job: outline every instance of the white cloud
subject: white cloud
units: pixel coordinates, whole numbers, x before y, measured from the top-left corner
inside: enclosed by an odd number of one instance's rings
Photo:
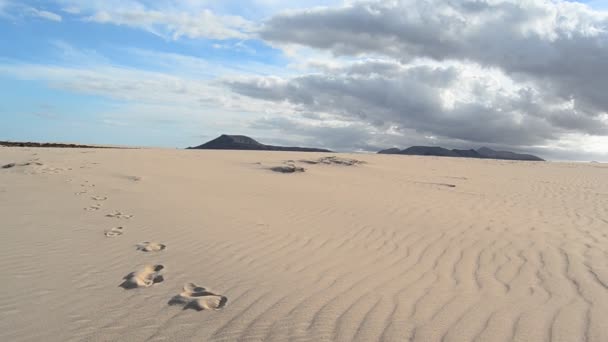
[[[69,6],[62,8],[62,11],[66,13],[76,15],[76,14],[80,14],[80,10],[78,7],[74,6]]]
[[[219,76],[239,73],[228,66],[217,65],[195,57],[171,53],[166,53],[130,48],[120,50],[134,61],[152,61],[145,65],[158,71],[153,71],[116,65],[95,51],[78,49],[64,42],[57,41],[53,43],[60,53],[60,65],[51,65],[4,61],[0,66],[0,74],[11,78],[46,82],[50,87],[76,93],[100,96],[126,104],[129,109],[123,112],[138,113],[138,117],[144,119],[149,114],[170,116],[183,121],[209,116],[211,120],[217,120],[219,116],[233,117],[233,120],[243,122],[234,118],[248,112],[253,117],[270,113],[275,114],[284,112],[279,105],[270,111],[264,102],[235,94],[226,89],[223,83],[216,80]],[[148,111],[140,110],[143,106]],[[132,111],[136,106],[138,111]]]
[[[0,63],[0,75],[14,79],[43,82],[52,88],[78,94],[92,95],[106,99],[104,109],[93,109],[94,115],[86,120],[105,125],[128,127],[139,127],[148,130],[159,130],[167,133],[167,129],[175,131],[175,139],[183,144],[201,144],[201,135],[209,139],[221,133],[235,133],[251,134],[256,130],[249,128],[249,123],[265,115],[277,116],[282,114],[281,106],[268,107],[265,102],[230,93],[221,83],[206,79],[187,78],[187,68],[198,64],[195,60],[176,55],[165,58],[185,61],[182,72],[172,71],[168,73],[143,70],[106,64],[64,66],[21,63]],[[184,134],[193,138],[184,139]],[[194,77],[198,75],[189,74]]]
[[[26,12],[31,16],[57,22],[61,22],[63,18],[59,15],[55,13],[30,7],[31,8],[27,8]]]
[[[88,21],[107,24],[122,25],[142,29],[167,39],[175,40],[182,37],[193,38],[224,39],[245,39],[256,38],[256,33],[258,26],[255,22],[260,20],[281,10],[303,8],[322,5],[337,5],[343,0],[304,0],[300,1],[266,0],[183,0],[179,1],[169,0],[55,0],[63,5],[63,12],[78,15]],[[242,15],[226,15],[222,13],[236,11]],[[235,46],[243,50],[247,49],[251,53],[251,48],[244,46]]]
[[[104,63],[108,64],[109,60],[94,50],[88,49],[78,49],[66,42],[61,40],[54,40],[49,43],[53,46],[62,60],[69,61],[70,64],[75,65],[96,65]]]
[[[243,39],[249,37],[249,32],[253,26],[250,23],[240,17],[228,16],[218,16],[208,10],[193,14],[183,12],[179,13],[171,13],[160,11],[141,9],[139,10],[129,10],[99,11],[86,19],[88,20],[100,23],[109,23],[120,25],[143,28],[153,33],[175,40],[182,37],[195,38],[225,39],[234,38]]]
[[[0,0],[0,18],[5,17],[10,17],[9,10],[9,8],[11,4],[9,1],[10,0]]]
[[[149,103],[166,103],[191,105],[203,102],[215,102],[218,97],[217,91],[202,82],[184,79],[167,74],[107,65],[98,65],[94,67],[70,67],[17,63],[0,65],[0,73],[24,80],[39,80],[47,82],[53,87],[80,93],[98,95],[114,99],[130,101],[141,101]]]
[[[36,8],[8,0],[0,0],[0,17],[14,19],[18,17],[30,17],[39,18],[51,21],[58,22],[62,22],[62,17],[56,13]]]
[[[113,0],[103,1],[89,1],[85,2],[72,0],[61,1],[71,13],[77,13],[85,20],[97,23],[119,25],[142,29],[169,40],[176,40],[183,37],[191,38],[222,39],[249,39],[255,28],[253,23],[239,16],[227,15],[219,15],[199,2],[149,1],[150,2],[130,0],[118,1]]]

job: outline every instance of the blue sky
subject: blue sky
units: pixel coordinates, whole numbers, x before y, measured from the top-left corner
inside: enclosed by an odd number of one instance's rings
[[[563,149],[565,157],[569,148],[584,141],[586,155],[602,157],[608,153],[603,135],[566,131],[547,136],[546,141],[534,140],[518,145],[508,141],[468,140],[453,134],[437,135],[438,129],[408,126],[408,121],[389,122],[385,118],[369,119],[373,112],[354,114],[366,120],[355,120],[345,116],[342,109],[309,105],[294,99],[304,97],[303,90],[297,95],[285,95],[295,87],[284,88],[282,95],[262,93],[297,80],[311,80],[321,74],[335,81],[335,72],[346,66],[381,61],[409,67],[418,66],[429,58],[422,56],[414,61],[401,59],[382,51],[340,52],[294,39],[293,43],[258,33],[272,28],[274,18],[289,18],[294,15],[333,13],[357,3],[352,1],[207,0],[161,1],[0,0],[0,95],[0,140],[56,141],[172,147],[183,147],[199,144],[222,133],[248,134],[270,143],[311,144],[343,150],[368,150],[405,144],[442,142],[457,147],[485,144],[498,147]],[[608,8],[608,1],[586,1],[589,10],[597,14]],[[334,104],[353,95],[341,94],[331,100]],[[480,70],[478,66],[457,65],[463,70]],[[505,70],[506,79],[505,84],[511,84],[510,74]],[[441,60],[426,63],[435,67]]]
[[[86,18],[96,13],[85,1],[7,1],[0,3],[0,37],[4,43],[0,47],[0,61],[5,68],[46,68],[27,75],[17,75],[7,72],[0,74],[0,89],[4,99],[0,107],[0,138],[14,140],[74,141],[104,144],[130,144],[152,146],[180,147],[197,143],[219,132],[213,126],[230,129],[230,123],[226,119],[210,117],[206,115],[222,115],[223,108],[182,108],[183,115],[176,115],[162,103],[125,98],[111,91],[95,91],[82,84],[64,85],[62,78],[77,77],[79,71],[95,72],[111,67],[117,74],[126,69],[135,77],[152,73],[161,78],[165,75],[187,79],[193,83],[209,81],[223,74],[234,73],[264,73],[268,70],[280,70],[289,62],[280,51],[256,39],[224,37],[188,36],[171,37],[172,33],[159,25],[159,33],[147,28],[94,22]],[[259,19],[274,10],[270,6],[238,5],[238,1],[219,1],[203,7],[233,15]],[[133,107],[146,105],[154,107],[155,112],[148,117]],[[236,119],[238,112],[225,114]],[[100,3],[100,8],[112,5]],[[184,6],[183,11],[195,6]]]

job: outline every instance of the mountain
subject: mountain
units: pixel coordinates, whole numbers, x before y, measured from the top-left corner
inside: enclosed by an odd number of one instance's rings
[[[291,147],[275,146],[262,144],[255,140],[249,137],[241,135],[226,135],[224,134],[219,137],[204,144],[194,147],[188,147],[188,149],[208,149],[231,150],[251,150],[274,151],[286,151],[309,152],[333,152],[326,149],[298,147]]]
[[[401,150],[397,148],[390,148],[388,149],[382,150],[377,153],[379,154],[400,154]]]
[[[401,151],[400,154],[411,155],[437,156],[460,157],[459,153],[440,147],[418,146],[413,146],[408,148]]]
[[[544,160],[536,156],[528,154],[520,154],[508,151],[496,151],[486,147],[479,148],[478,150],[470,149],[466,150],[462,149],[454,149],[450,150],[442,147],[426,146],[413,146],[403,150],[399,150],[398,148],[391,148],[379,151],[378,154],[391,154],[414,155],[431,156],[454,157],[486,159],[516,160],[529,161],[544,161]]]
[[[539,161],[544,161],[543,159],[533,155],[527,154],[520,154],[508,151],[496,151],[486,147],[481,147],[476,151],[481,155],[486,158],[498,159],[509,160],[516,160]]]
[[[456,149],[451,150],[455,152],[461,157],[472,158],[484,158],[479,152],[473,149],[466,150]]]

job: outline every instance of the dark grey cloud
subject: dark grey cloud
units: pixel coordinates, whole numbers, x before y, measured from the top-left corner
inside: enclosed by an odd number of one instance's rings
[[[331,51],[337,55],[382,54],[404,60],[419,57],[427,57],[439,60],[453,59],[474,61],[484,65],[500,67],[507,72],[565,81],[593,79],[599,81],[608,73],[608,16],[591,10],[580,4],[558,1],[541,0],[527,1],[483,1],[402,0],[398,1],[362,1],[346,7],[308,10],[275,16],[266,22],[259,35],[264,39],[273,42],[299,44]],[[606,100],[598,92],[587,95],[604,104]]]
[[[360,151],[373,153],[388,147],[399,147],[419,145],[437,145],[463,149],[477,148],[485,146],[498,150],[510,150],[514,152],[535,154],[549,160],[569,161],[589,161],[593,160],[608,162],[608,152],[586,152],[570,147],[540,147],[528,146],[524,148],[516,146],[501,144],[481,144],[463,140],[443,138],[439,139],[422,136],[413,131],[406,129],[399,132],[393,132],[398,134],[379,134],[365,125],[357,124],[341,127],[333,127],[312,125],[287,117],[269,117],[253,121],[249,127],[260,134],[260,140],[266,143],[288,146],[293,145],[322,147],[329,148],[335,151],[344,152]],[[273,135],[268,136],[271,131]]]
[[[335,151],[348,152],[356,151],[369,152],[376,152],[389,146],[418,145],[426,145],[440,143],[446,143],[459,148],[471,148],[467,143],[456,140],[450,141],[446,140],[440,141],[434,138],[423,136],[410,129],[404,128],[389,134],[378,134],[377,130],[367,124],[359,122],[353,122],[346,125],[336,126],[323,126],[321,118],[316,118],[318,122],[304,121],[289,117],[268,117],[255,120],[249,125],[250,129],[278,133],[269,142],[281,145],[288,145],[299,144],[303,146],[313,146],[329,148]]]
[[[595,117],[582,115],[573,110],[551,107],[554,97],[545,98],[542,93],[526,88],[502,94],[487,88],[485,76],[481,75],[478,80],[463,77],[461,70],[453,66],[424,66],[404,67],[398,64],[393,68],[382,68],[384,75],[376,67],[377,61],[368,66],[361,62],[354,65],[320,74],[305,75],[287,79],[267,77],[229,81],[225,82],[234,92],[263,100],[290,103],[303,112],[328,113],[348,122],[359,122],[374,126],[377,131],[384,131],[390,128],[415,130],[420,135],[485,144],[501,144],[509,146],[521,146],[538,145],[559,138],[561,134],[574,133],[602,135],[608,135],[608,125]],[[443,103],[442,92],[465,86],[472,88],[469,101],[456,100],[450,107]]]
[[[266,21],[258,35],[266,41],[281,44],[296,44],[328,51],[337,56],[356,57],[357,62],[342,66],[312,65],[321,72],[284,79],[272,77],[227,81],[227,85],[236,93],[273,102],[289,103],[310,119],[318,113],[328,113],[348,122],[367,125],[365,132],[373,131],[376,143],[381,132],[413,132],[415,136],[401,141],[425,141],[428,137],[457,147],[483,144],[514,149],[556,144],[565,136],[608,136],[608,97],[604,95],[608,86],[608,14],[595,11],[581,4],[562,1],[542,0],[488,1],[395,0],[391,1],[359,1],[342,7],[309,9],[280,14]],[[375,146],[365,134],[340,134],[344,138],[360,139],[358,145]],[[503,77],[504,88],[492,81],[496,75]],[[445,93],[452,94],[451,102],[445,99]],[[338,139],[333,144],[346,145]]]
[[[388,147],[399,147],[419,145],[438,145],[464,149],[477,148],[485,146],[498,150],[510,150],[514,152],[535,154],[549,160],[568,161],[601,161],[608,162],[608,152],[587,152],[571,147],[537,147],[533,146],[521,147],[502,144],[490,143],[479,144],[457,139],[438,138],[429,138],[407,129],[400,130],[397,134],[379,134],[368,127],[358,124],[342,127],[334,127],[311,125],[286,117],[273,117],[256,120],[250,124],[251,129],[267,132],[272,131],[278,134],[274,138],[270,138],[266,135],[264,142],[287,146],[297,144],[304,146],[312,146],[329,148],[338,151],[346,152],[359,151],[375,152]]]
[[[299,44],[331,51],[337,55],[381,54],[404,60],[420,57],[432,58],[436,60],[453,60],[472,61],[487,66],[497,67],[515,76],[533,79],[565,99],[573,97],[581,101],[581,108],[590,116],[599,111],[607,112],[608,97],[604,96],[604,90],[608,85],[608,15],[590,10],[581,4],[558,1],[541,0],[529,1],[476,1],[403,0],[398,1],[367,1],[340,8],[307,10],[276,16],[267,21],[260,34],[262,38],[272,42]]]

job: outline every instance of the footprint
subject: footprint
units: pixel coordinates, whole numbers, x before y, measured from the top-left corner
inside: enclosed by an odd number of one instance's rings
[[[58,174],[62,172],[62,171],[71,170],[71,168],[62,168],[50,167],[46,167],[41,170],[41,173],[52,174]],[[39,165],[43,165],[41,164],[36,164]]]
[[[106,196],[92,196],[91,199],[97,201],[104,201],[108,199]]]
[[[123,219],[129,219],[134,216],[133,215],[125,214],[118,211],[115,212],[110,214],[105,215],[107,216],[106,217],[116,218]]]
[[[116,227],[109,230],[106,230],[104,233],[105,236],[111,238],[119,236],[123,234],[123,227]]]
[[[101,209],[101,204],[96,204],[89,207],[83,209],[85,210],[88,211],[96,211]]]
[[[185,309],[194,309],[198,311],[207,310],[218,310],[224,308],[228,300],[226,296],[218,295],[203,287],[198,286],[192,283],[188,283],[183,287],[183,292],[175,296],[169,301],[168,305],[183,305]]]
[[[131,289],[143,287],[149,287],[157,283],[164,281],[163,276],[159,273],[164,269],[164,265],[145,265],[141,270],[133,272],[127,275],[123,279],[123,283],[119,286],[125,289]]]
[[[137,250],[145,252],[156,252],[164,250],[166,247],[166,245],[154,242],[149,242],[145,241],[147,242],[143,242],[136,245],[137,249]]]
[[[87,191],[85,190],[83,191],[75,192],[75,195],[82,195],[87,193]]]

